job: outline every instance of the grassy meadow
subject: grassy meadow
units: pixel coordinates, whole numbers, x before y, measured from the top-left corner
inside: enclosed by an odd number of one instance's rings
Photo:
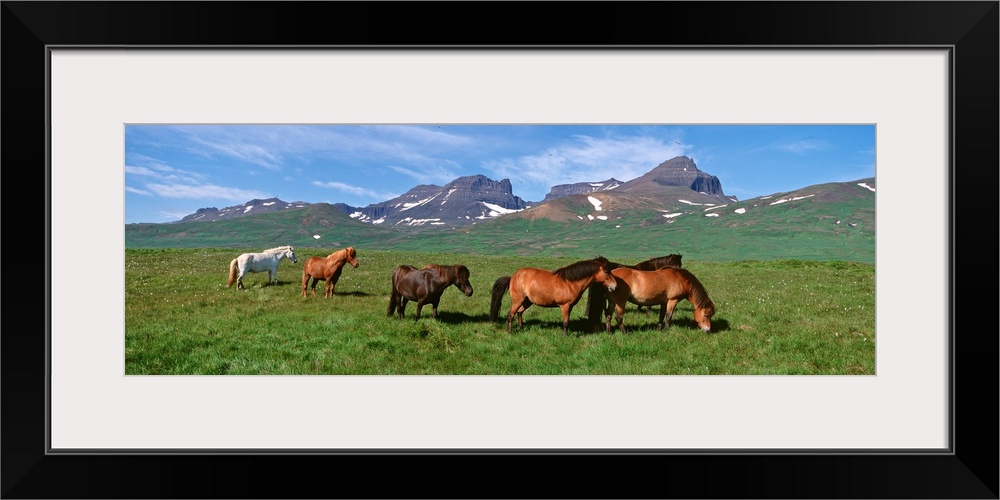
[[[685,258],[683,265],[701,280],[717,307],[711,334],[702,333],[693,322],[691,304],[683,300],[676,308],[670,329],[656,330],[657,313],[639,314],[632,304],[624,315],[628,335],[592,331],[583,316],[586,294],[572,310],[569,336],[562,335],[560,309],[533,306],[524,313],[525,327],[507,333],[505,312],[510,306],[509,294],[503,298],[502,321],[488,322],[492,282],[522,267],[553,269],[590,257],[487,255],[372,250],[358,246],[359,268],[345,267],[332,299],[323,299],[321,282],[315,296],[301,297],[301,266],[308,256],[326,256],[336,248],[296,248],[298,264],[284,259],[278,268],[278,285],[266,286],[267,272],[244,277],[245,291],[226,287],[228,263],[240,253],[260,249],[125,249],[125,330],[124,349],[126,374],[357,375],[873,375],[875,371],[875,265],[838,260],[702,261]],[[422,266],[429,263],[467,265],[475,294],[467,298],[452,286],[443,295],[437,320],[426,306],[419,321],[414,321],[415,303],[408,304],[405,320],[386,317],[392,270],[399,264]],[[625,263],[643,260],[607,254],[608,259]]]

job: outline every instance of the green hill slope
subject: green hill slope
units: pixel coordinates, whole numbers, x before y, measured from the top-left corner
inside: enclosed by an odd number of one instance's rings
[[[691,191],[665,191],[654,197],[606,191],[589,195],[568,196],[517,213],[458,229],[388,227],[357,222],[329,204],[315,204],[304,208],[225,221],[160,224],[131,224],[124,227],[127,248],[268,247],[287,244],[305,247],[365,247],[382,250],[437,252],[489,255],[566,256],[582,258],[600,254],[642,259],[673,253],[682,253],[686,262],[693,260],[720,261],[789,259],[838,260],[874,263],[876,224],[874,178],[851,182],[814,185],[795,191],[723,204],[717,198],[703,197]]]

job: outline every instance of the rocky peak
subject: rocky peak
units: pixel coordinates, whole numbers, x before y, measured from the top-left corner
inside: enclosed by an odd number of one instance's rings
[[[620,191],[641,194],[653,194],[662,187],[685,187],[694,191],[716,196],[726,196],[723,192],[721,183],[717,177],[699,170],[691,158],[684,156],[679,156],[666,161],[639,177],[623,184]]]
[[[432,185],[417,186],[397,198],[365,207],[338,207],[359,221],[376,224],[419,226],[463,226],[527,208],[525,201],[512,194],[512,185],[508,178],[497,181],[483,175],[462,176],[442,186]]]
[[[569,184],[564,184],[553,186],[545,197],[543,201],[548,201],[558,198],[578,194],[586,194],[594,192],[614,189],[625,183],[612,177],[608,180],[597,182],[584,182]]]

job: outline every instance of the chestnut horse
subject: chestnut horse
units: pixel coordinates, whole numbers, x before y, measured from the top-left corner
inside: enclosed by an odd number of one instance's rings
[[[603,288],[596,284],[593,284],[588,287],[588,298],[584,315],[595,322],[599,320],[601,313],[610,305],[609,300]],[[631,266],[611,262],[612,269],[620,267],[627,267],[633,269],[649,271],[660,269],[664,267],[682,267],[682,255],[678,254],[671,254],[669,255],[652,258]],[[637,310],[648,314],[648,311],[643,311],[643,306],[639,305]]]
[[[356,251],[354,247],[348,247],[332,253],[325,258],[316,256],[310,257],[304,262],[302,281],[302,296],[306,297],[310,279],[312,279],[311,287],[313,296],[315,296],[318,281],[326,281],[325,299],[333,296],[335,286],[341,274],[344,264],[350,264],[356,269],[359,265]]]
[[[387,316],[392,317],[397,310],[399,319],[403,318],[407,301],[411,300],[416,302],[416,313],[415,320],[419,319],[422,307],[426,304],[432,305],[432,317],[436,318],[440,299],[445,289],[453,284],[467,296],[473,296],[473,288],[469,282],[470,273],[467,267],[463,265],[438,265],[432,264],[419,269],[409,265],[401,265],[395,268],[392,277],[392,289]]]
[[[580,261],[553,271],[534,268],[521,268],[514,272],[512,276],[498,278],[493,285],[490,313],[490,322],[496,321],[504,294],[509,290],[512,302],[507,318],[507,330],[512,333],[513,318],[516,313],[519,327],[524,327],[522,313],[533,304],[543,307],[557,307],[561,309],[564,335],[568,335],[569,318],[572,307],[578,302],[586,288],[592,283],[597,282],[612,290],[616,287],[615,279],[610,273],[611,264],[606,258],[598,256],[594,259]]]
[[[649,306],[661,304],[658,329],[669,328],[675,306],[681,300],[687,299],[694,307],[694,319],[702,331],[708,333],[711,329],[711,318],[715,312],[715,304],[709,297],[702,283],[687,269],[668,267],[653,271],[643,271],[622,267],[613,269],[612,273],[618,284],[608,294],[615,305],[614,309],[618,327],[624,333],[623,315],[626,302]],[[611,306],[606,308],[606,331],[611,333]]]

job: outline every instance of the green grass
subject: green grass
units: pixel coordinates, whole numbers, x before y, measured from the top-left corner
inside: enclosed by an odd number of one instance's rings
[[[685,257],[684,266],[700,278],[717,306],[711,335],[697,330],[688,301],[679,303],[669,330],[655,330],[656,312],[644,315],[631,306],[624,315],[628,335],[590,332],[583,317],[586,295],[572,311],[569,337],[562,334],[559,309],[533,306],[524,313],[525,327],[506,332],[506,322],[488,322],[492,281],[525,266],[553,269],[593,255],[589,250],[578,251],[576,256],[519,256],[383,251],[358,247],[359,268],[345,268],[332,299],[323,299],[321,282],[317,296],[301,297],[301,266],[306,256],[330,254],[330,248],[297,248],[298,264],[283,260],[278,271],[279,285],[265,286],[267,273],[246,275],[246,290],[225,287],[229,260],[240,253],[259,249],[127,249],[125,263],[125,361],[127,374],[400,375],[426,374],[497,375],[683,375],[687,374],[766,375],[872,375],[875,371],[874,265],[843,261],[701,261]],[[475,294],[468,298],[452,287],[444,293],[436,320],[427,306],[420,321],[414,321],[415,304],[408,305],[404,321],[386,317],[391,271],[398,264],[422,265],[432,263],[468,265]],[[607,257],[627,263],[636,260],[612,254]],[[505,296],[502,310],[510,307],[509,296]]]

